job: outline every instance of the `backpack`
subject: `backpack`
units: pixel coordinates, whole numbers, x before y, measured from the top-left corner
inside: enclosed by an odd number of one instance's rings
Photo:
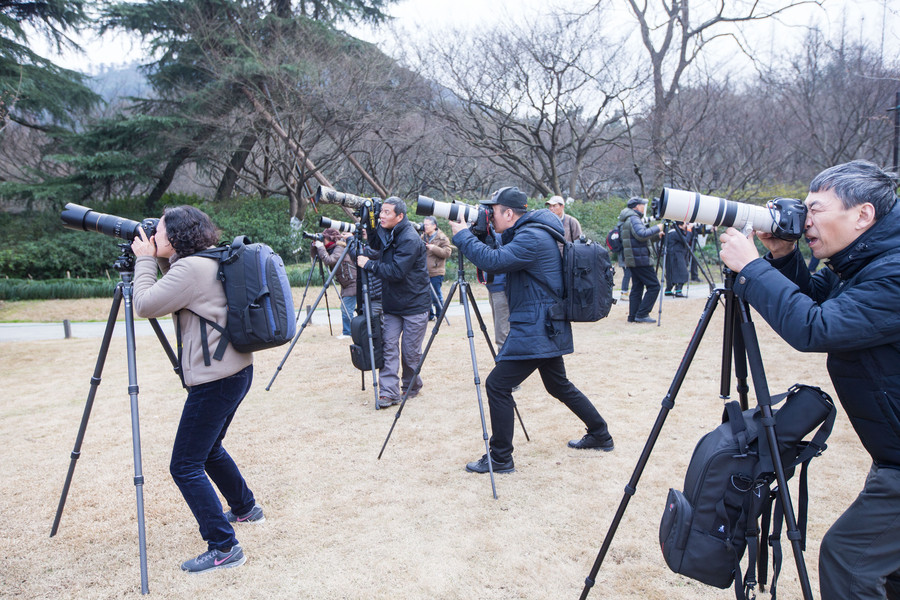
[[[621,237],[621,233],[618,225],[609,231],[606,237],[606,245],[609,250],[617,254],[623,252],[624,248]]]
[[[532,223],[526,226],[538,227],[551,233],[555,240],[563,246],[562,253],[563,294],[560,298],[542,281],[535,279],[541,286],[557,299],[557,303],[551,310],[551,318],[555,320],[565,320],[573,322],[595,322],[607,316],[613,303],[614,272],[607,250],[599,244],[583,237],[573,242],[567,242],[562,234],[551,227],[540,223]]]
[[[726,403],[722,424],[698,442],[685,475],[684,492],[670,488],[659,530],[659,540],[664,558],[671,570],[706,584],[724,589],[735,583],[736,597],[740,600],[752,592],[757,582],[757,574],[762,587],[766,582],[766,549],[758,546],[760,530],[758,522],[762,515],[765,531],[774,504],[777,536],[763,532],[762,539],[768,538],[773,550],[773,575],[770,593],[772,599],[776,598],[776,583],[780,568],[780,522],[783,517],[781,501],[770,488],[776,478],[759,407],[742,412],[737,401]],[[835,419],[836,409],[830,397],[817,387],[794,384],[787,393],[772,398],[772,406],[785,399],[784,407],[774,412],[775,429],[786,479],[792,477],[796,466],[802,465],[798,519],[802,546],[805,542],[807,492],[807,468],[810,460],[824,451]],[[748,566],[742,581],[739,562],[749,545]],[[802,440],[817,427],[818,431],[810,441]],[[754,574],[759,557],[758,573]]]
[[[372,371],[371,359],[368,342],[368,331],[365,314],[354,316],[351,322],[351,335],[353,343],[350,347],[352,365],[361,371]],[[383,350],[381,320],[378,316],[373,316],[371,320],[372,326],[372,339],[375,358],[375,369],[381,369],[384,363],[383,356]]]
[[[210,366],[210,350],[207,342],[206,325],[223,334],[211,358],[221,360],[229,342],[237,351],[247,353],[279,346],[291,340],[296,333],[296,321],[291,290],[283,260],[268,246],[261,243],[252,243],[246,236],[237,236],[231,244],[196,252],[193,256],[201,256],[218,260],[218,279],[223,283],[227,304],[227,320],[224,328],[200,316],[204,361],[206,365]]]

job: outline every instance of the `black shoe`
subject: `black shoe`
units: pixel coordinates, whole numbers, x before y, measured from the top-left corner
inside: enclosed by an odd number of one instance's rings
[[[376,410],[382,409],[386,409],[392,406],[400,403],[400,399],[393,399],[385,397],[380,397],[376,402]]]
[[[665,296],[673,296],[674,292],[670,290],[666,290],[664,293]]]
[[[633,322],[638,323],[656,323],[656,320],[652,318],[648,317],[636,317]]]
[[[572,440],[568,442],[568,447],[578,449],[595,449],[607,452],[614,450],[614,445],[612,437],[607,434],[604,438],[598,438],[592,434],[588,433],[579,440]]]
[[[476,461],[470,462],[466,465],[466,471],[477,473],[488,473],[489,471],[488,458],[486,454]],[[499,462],[495,460],[490,461],[494,473],[510,473],[515,471],[514,464],[511,456],[507,462]]]
[[[674,294],[674,296],[677,298],[686,298],[687,296],[680,291],[679,291]]]

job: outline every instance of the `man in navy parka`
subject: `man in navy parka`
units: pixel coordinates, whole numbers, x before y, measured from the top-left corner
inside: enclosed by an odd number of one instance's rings
[[[760,240],[771,251],[761,260],[752,241],[731,227],[721,237],[723,262],[737,273],[734,292],[749,303],[792,347],[805,352],[828,352],[827,365],[835,390],[857,434],[873,461],[861,493],[824,536],[819,555],[819,580],[822,600],[900,599],[900,211],[896,195],[896,177],[867,162],[855,161],[826,169],[812,180],[807,199],[806,237],[814,257],[825,260],[828,267],[811,276],[795,244],[759,233]]]
[[[589,399],[567,379],[562,355],[574,352],[571,326],[568,321],[551,319],[550,311],[563,290],[562,261],[559,248],[551,233],[536,224],[542,224],[564,234],[559,217],[545,209],[528,212],[526,195],[514,187],[506,187],[495,192],[491,199],[481,203],[492,208],[491,224],[496,232],[501,234],[501,245],[495,249],[483,243],[462,223],[451,221],[454,245],[477,267],[488,273],[506,273],[506,290],[509,306],[509,334],[496,358],[496,365],[484,383],[489,403],[492,431],[490,449],[493,472],[513,472],[514,400],[511,391],[535,371],[539,371],[547,392],[564,403],[586,425],[587,433],[581,439],[570,441],[568,446],[579,449],[613,450],[613,442],[606,423]],[[466,465],[468,471],[483,473],[489,470],[488,459],[487,455]]]

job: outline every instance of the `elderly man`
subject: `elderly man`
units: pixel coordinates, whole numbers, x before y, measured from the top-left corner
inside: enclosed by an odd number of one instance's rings
[[[569,242],[573,242],[582,236],[582,229],[578,220],[574,217],[565,214],[565,202],[561,196],[555,195],[545,202],[545,206],[561,220],[563,226],[565,239]]]
[[[434,319],[436,315],[440,314],[443,304],[442,286],[445,274],[445,264],[452,252],[450,241],[444,233],[438,228],[436,219],[432,216],[426,216],[423,221],[423,227],[422,240],[425,245],[427,253],[427,267],[430,283],[435,292],[433,299],[433,307],[429,313],[429,321]]]
[[[629,297],[629,313],[626,321],[637,323],[653,323],[657,321],[649,316],[658,296],[661,287],[652,264],[650,252],[650,242],[657,237],[665,235],[665,231],[659,226],[646,227],[642,220],[648,200],[638,197],[631,197],[617,219],[622,242],[625,265],[629,270],[632,280],[632,291]]]
[[[895,176],[866,161],[855,161],[826,169],[812,180],[807,198],[806,239],[815,258],[827,260],[827,267],[811,275],[796,245],[761,232],[757,236],[770,252],[761,260],[753,240],[730,227],[721,237],[723,262],[737,274],[734,292],[756,309],[780,336],[799,351],[827,352],[827,366],[838,397],[862,443],[873,461],[861,493],[824,536],[819,557],[820,588],[822,600],[900,599],[900,310],[900,209],[897,205]]]
[[[369,238],[371,251],[378,252],[380,257],[372,261],[368,256],[357,256],[357,265],[382,280],[383,330],[383,345],[384,366],[379,372],[380,397],[376,404],[376,409],[387,408],[400,402],[401,396],[408,389],[410,398],[415,397],[423,385],[421,377],[412,378],[421,358],[422,345],[426,332],[431,299],[428,287],[430,284],[426,267],[426,249],[407,217],[407,207],[401,199],[391,196],[383,202],[379,215],[379,227]],[[402,358],[402,381],[399,374]]]
[[[487,454],[465,466],[469,472],[486,473],[490,468],[497,473],[514,472],[513,452],[514,408],[513,390],[537,369],[548,393],[562,402],[584,423],[587,433],[581,439],[568,442],[570,448],[612,451],[614,445],[606,423],[589,399],[567,379],[563,355],[574,352],[571,324],[567,321],[551,319],[550,309],[562,291],[561,257],[554,237],[543,227],[549,227],[562,234],[562,224],[546,210],[527,211],[527,197],[515,187],[505,187],[494,193],[491,199],[481,203],[492,208],[491,223],[495,231],[501,235],[502,246],[491,247],[478,240],[465,224],[452,221],[453,243],[478,268],[491,273],[506,273],[506,293],[509,306],[509,334],[496,358],[496,365],[485,381],[491,419],[490,462]]]

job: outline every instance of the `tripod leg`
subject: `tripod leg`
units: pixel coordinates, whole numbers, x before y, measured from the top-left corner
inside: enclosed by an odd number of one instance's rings
[[[335,265],[323,286],[323,287],[307,317],[297,331],[294,338],[265,389],[269,391],[275,380],[300,337],[302,333],[311,320],[315,310],[335,276],[338,268],[339,268],[344,257],[351,247],[347,244],[342,251]]]
[[[486,326],[479,309],[473,292],[470,285],[466,285],[465,288],[468,297],[476,316],[477,321],[491,353],[492,357],[496,359],[496,353],[494,349]],[[514,406],[514,410],[526,439],[529,442],[530,438],[525,427],[517,406]]]
[[[94,401],[97,389],[101,381],[101,377],[122,300],[122,283],[116,286],[106,327],[91,380],[90,387],[81,422],[77,433],[74,447],[70,457],[70,462],[53,524],[50,533],[50,537],[54,537],[57,533],[76,464],[79,457],[86,429]]]
[[[474,342],[474,336],[469,308],[469,296],[463,291],[461,295],[465,317],[466,327],[474,376],[474,382],[481,421],[483,436],[490,476],[492,491],[494,499],[498,498],[496,490],[492,460],[490,450],[489,437],[487,431],[482,398],[481,393],[481,382],[478,370]],[[464,280],[461,285],[465,288],[469,286]]]
[[[705,332],[710,322],[719,298],[723,290],[715,290],[709,297],[697,327],[691,339],[673,380],[662,402],[662,406],[630,479],[625,488],[625,493],[619,505],[590,572],[587,578],[580,599],[585,600],[594,584],[597,575],[626,509],[631,497],[636,493],[637,485],[664,424],[669,411],[674,407],[674,402]]]
[[[434,340],[438,334],[443,318],[452,299],[460,284],[457,280],[452,286],[441,309],[439,317],[436,321],[435,325],[411,380],[414,382],[419,375],[427,357]],[[395,416],[385,440],[378,455],[379,460],[382,456],[384,451],[408,398],[409,388],[404,393]]]
[[[375,407],[378,408],[379,394],[379,387],[375,364],[376,362],[374,348],[374,342],[372,324],[373,315],[371,309],[371,302],[368,284],[368,273],[360,269],[357,274],[362,277],[361,281],[363,297],[363,307],[366,317],[368,347],[370,359],[372,376],[372,384],[374,396]]]
[[[316,253],[313,258],[312,264],[310,269],[308,275],[303,294],[300,301],[298,305],[298,312],[296,317],[295,322],[299,323],[302,313],[303,308],[303,304],[307,295],[313,275],[315,271],[316,263],[321,261]]]
[[[429,281],[429,286],[430,294],[432,298],[433,304],[441,304],[437,293]],[[444,319],[447,325],[450,325],[449,321],[445,315]]]
[[[753,324],[749,318],[749,312],[745,304],[736,299],[740,303],[741,325],[745,348],[753,376],[754,387],[761,412],[763,425],[778,484],[778,491],[782,501],[784,517],[788,532],[787,537],[791,540],[792,548],[804,599],[809,600],[813,598],[808,574],[803,556],[802,540],[793,508],[778,444],[774,423],[774,414],[771,407],[771,399],[764,374],[761,353]]]
[[[327,290],[329,283],[333,283],[333,277],[326,278],[324,271],[324,266],[321,260],[319,262],[319,268],[321,279],[323,283],[323,292],[325,300],[327,320],[328,320],[330,336],[333,336],[333,331],[330,313],[330,308],[328,304]],[[339,267],[340,263],[339,261],[335,268]]]

